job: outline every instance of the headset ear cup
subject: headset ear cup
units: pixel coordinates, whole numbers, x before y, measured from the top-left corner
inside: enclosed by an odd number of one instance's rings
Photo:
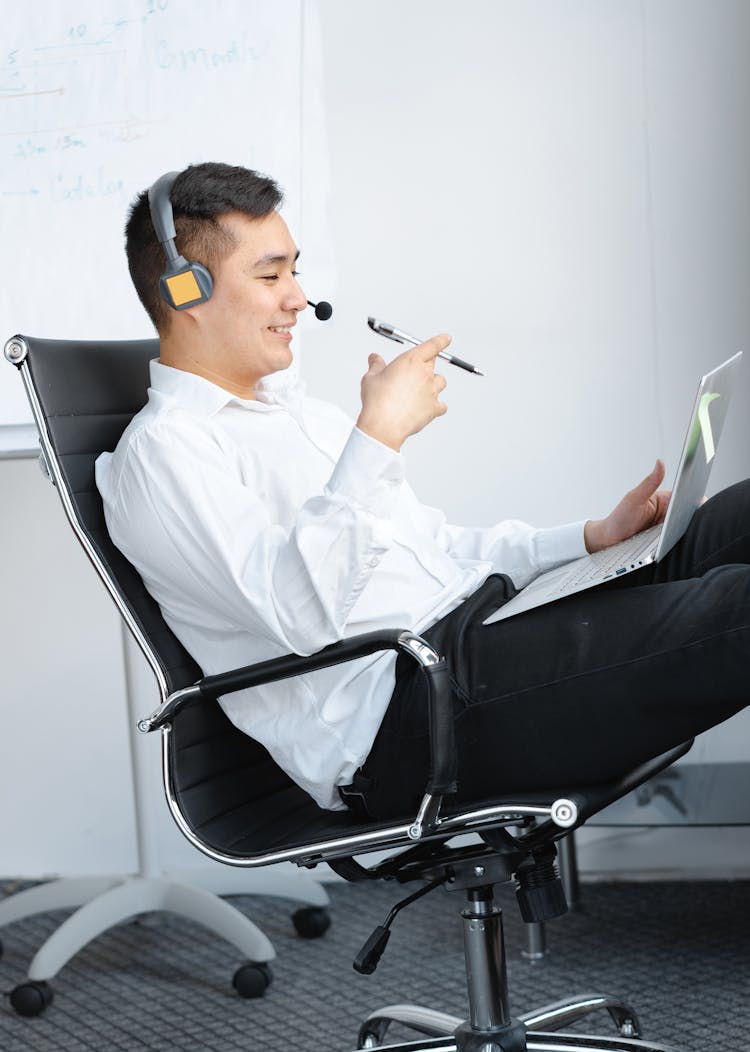
[[[213,292],[213,280],[207,268],[198,263],[190,263],[162,276],[160,280],[160,291],[163,298],[172,309],[180,310],[197,305],[208,300]]]

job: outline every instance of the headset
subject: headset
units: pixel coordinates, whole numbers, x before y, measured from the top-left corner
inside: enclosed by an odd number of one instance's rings
[[[160,278],[159,286],[162,297],[171,308],[181,310],[207,301],[213,292],[213,280],[207,268],[199,263],[187,261],[178,251],[175,243],[176,235],[170,191],[180,172],[170,172],[160,176],[148,190],[148,200],[152,222],[158,239],[164,249],[167,259],[166,271]],[[307,301],[315,310],[316,317],[320,320],[328,320],[334,311],[329,303],[321,301],[317,304]]]
[[[176,235],[172,205],[170,195],[171,187],[180,172],[170,172],[163,175],[148,189],[148,200],[152,222],[158,239],[163,246],[167,259],[166,269],[159,282],[161,295],[170,307],[179,311],[209,300],[213,290],[213,280],[207,268],[200,263],[188,262],[178,251],[175,243]]]

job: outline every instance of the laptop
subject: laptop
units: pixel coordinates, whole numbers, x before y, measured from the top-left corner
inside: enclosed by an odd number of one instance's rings
[[[664,522],[615,545],[565,564],[538,577],[483,622],[487,625],[606,582],[662,559],[683,535],[694,513],[703,500],[742,354],[738,353],[701,378],[698,388]]]

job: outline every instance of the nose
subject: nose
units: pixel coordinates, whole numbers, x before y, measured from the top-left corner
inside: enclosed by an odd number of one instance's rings
[[[284,305],[285,309],[292,310],[298,312],[305,309],[307,305],[307,299],[297,279],[292,276],[292,278],[285,300]]]

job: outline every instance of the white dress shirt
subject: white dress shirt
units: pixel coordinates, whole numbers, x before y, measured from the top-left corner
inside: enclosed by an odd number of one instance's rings
[[[333,405],[305,396],[292,367],[281,384],[258,384],[256,400],[242,400],[203,378],[153,361],[148,403],[127,428],[114,453],[101,454],[95,468],[111,539],[139,571],[171,628],[207,675],[289,653],[310,654],[343,637],[385,628],[424,630],[474,592],[493,571],[506,572],[520,588],[540,572],[585,553],[582,522],[543,530],[512,520],[484,529],[449,526],[441,513],[420,503],[404,479],[404,457],[361,432]],[[336,786],[348,784],[370,750],[394,686],[395,655],[390,652],[223,697],[220,702],[232,722],[264,745],[282,768],[324,808],[341,808]]]

